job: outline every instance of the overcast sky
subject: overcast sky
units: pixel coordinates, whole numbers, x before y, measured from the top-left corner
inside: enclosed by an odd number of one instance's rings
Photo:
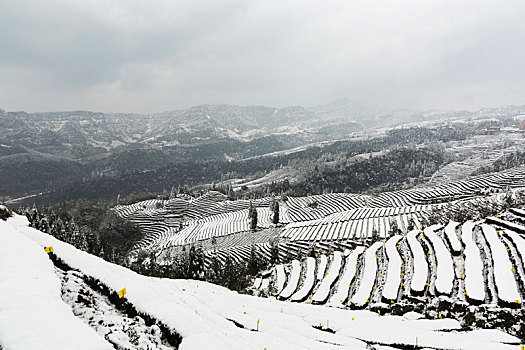
[[[365,103],[396,107],[451,109],[476,109],[482,107],[525,103],[525,1],[410,0],[264,1],[240,0],[174,1],[1,0],[0,7],[0,108],[7,110],[43,111],[80,109],[113,112],[156,112],[207,103],[258,104],[273,106],[299,105],[308,106],[327,103],[336,98],[345,97]]]

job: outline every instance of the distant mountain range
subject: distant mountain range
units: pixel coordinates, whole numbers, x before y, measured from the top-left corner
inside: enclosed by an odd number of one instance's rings
[[[73,183],[103,176],[119,176],[125,173],[155,170],[166,165],[180,162],[217,161],[231,161],[254,157],[320,142],[345,139],[372,133],[381,128],[453,118],[463,118],[514,116],[524,113],[525,107],[512,107],[489,109],[476,112],[426,112],[369,106],[346,99],[339,99],[329,104],[308,108],[297,106],[279,108],[260,106],[206,105],[154,114],[140,114],[106,113],[82,111],[36,113],[0,111],[0,199],[19,197],[52,190]]]

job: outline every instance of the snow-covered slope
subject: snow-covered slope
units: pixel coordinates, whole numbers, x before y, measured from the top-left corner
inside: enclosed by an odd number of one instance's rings
[[[8,349],[83,349],[87,350],[104,349],[113,349],[113,347],[101,337],[96,332],[74,315],[68,305],[61,300],[61,285],[52,263],[42,247],[29,238],[22,235],[6,222],[0,220],[0,238],[2,242],[3,251],[0,255],[0,344]]]
[[[517,339],[502,332],[493,330],[461,332],[459,322],[449,319],[426,320],[397,316],[382,316],[365,310],[353,311],[308,304],[291,303],[239,294],[218,286],[199,281],[162,279],[146,277],[88,254],[27,226],[26,218],[18,216],[5,223],[0,221],[0,233],[4,254],[0,256],[0,345],[6,349],[98,349],[113,348],[105,339],[75,317],[62,300],[59,278],[42,247],[53,246],[55,255],[83,275],[96,279],[113,291],[127,288],[126,300],[140,312],[147,315],[182,337],[179,349],[367,349],[377,345],[415,346],[416,339],[419,347],[458,349],[515,349],[519,343]],[[328,325],[335,333],[323,331]]]

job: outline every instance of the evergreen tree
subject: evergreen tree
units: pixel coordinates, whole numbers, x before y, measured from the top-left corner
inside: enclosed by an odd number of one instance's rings
[[[267,262],[265,258],[260,253],[258,250],[256,245],[252,245],[251,247],[250,258],[249,258],[247,267],[249,275],[254,276],[267,266]]]
[[[310,247],[309,254],[310,257],[316,257],[318,255],[316,251],[316,246],[314,242]]]
[[[227,188],[227,196],[229,200],[234,200],[235,198],[233,187],[231,183],[230,183]]]
[[[408,222],[408,228],[407,226],[408,231],[410,231],[414,229],[415,227],[415,223],[413,217],[410,217],[410,218]]]
[[[279,223],[279,205],[278,201],[274,198],[273,198],[271,203],[270,208],[273,214],[272,219],[272,223],[276,225]]]
[[[372,243],[376,242],[380,240],[380,237],[378,231],[375,229],[374,228],[372,232],[371,241]]]
[[[249,222],[249,226],[252,231],[255,231],[257,227],[257,222],[258,220],[256,207],[255,209],[250,201],[249,212],[248,210]]]
[[[394,218],[391,218],[390,221],[390,229],[389,234],[392,236],[399,233],[400,231],[397,222]]]
[[[217,256],[214,256],[211,260],[211,262],[208,267],[206,271],[206,280],[213,283],[220,284],[221,280],[224,277],[222,276],[223,270],[223,266]]]
[[[188,277],[193,279],[200,280],[204,279],[204,255],[201,247],[196,247],[192,245],[189,251],[189,259],[188,273]]]
[[[270,263],[272,264],[276,264],[280,262],[279,253],[279,242],[278,238],[275,238],[275,239],[271,241],[270,254]]]
[[[148,273],[151,276],[157,276],[159,271],[159,267],[156,260],[156,256],[154,252],[151,252],[149,256]]]

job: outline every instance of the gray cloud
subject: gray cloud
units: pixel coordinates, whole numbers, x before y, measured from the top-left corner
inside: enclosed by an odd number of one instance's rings
[[[111,1],[5,0],[0,3],[0,109],[31,111],[77,109],[116,111],[154,112],[205,103],[261,104],[281,106],[294,104],[313,105],[344,96],[369,103],[393,106],[442,109],[463,108],[473,109],[491,105],[525,104],[525,69],[523,65],[525,34],[525,3],[518,1],[388,0],[316,1],[293,0],[166,1],[115,0]]]

